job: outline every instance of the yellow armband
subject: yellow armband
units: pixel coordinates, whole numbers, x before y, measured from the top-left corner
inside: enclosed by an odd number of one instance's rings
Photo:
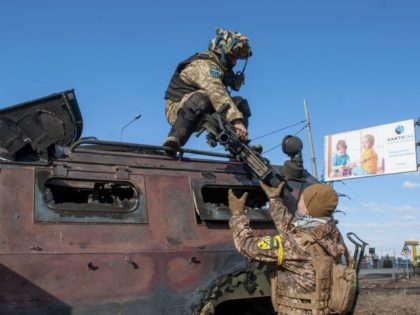
[[[277,264],[278,266],[282,265],[284,252],[283,251],[283,247],[280,235],[277,235],[273,237],[273,239],[277,246],[278,255],[277,258]]]

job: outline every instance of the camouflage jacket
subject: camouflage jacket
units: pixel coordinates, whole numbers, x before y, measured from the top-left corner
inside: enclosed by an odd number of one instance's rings
[[[270,199],[270,212],[274,223],[279,232],[279,236],[255,236],[249,224],[249,220],[246,215],[233,214],[229,222],[233,236],[235,246],[239,252],[250,259],[277,265],[275,297],[273,299],[274,306],[280,314],[325,314],[321,312],[313,312],[295,307],[287,306],[294,296],[312,295],[316,288],[316,279],[308,242],[308,236],[313,239],[336,261],[344,251],[341,235],[333,221],[310,228],[297,228],[292,225],[293,216],[287,209],[279,198]],[[310,303],[312,302],[298,299],[299,303]]]
[[[215,110],[218,110],[225,102],[231,106],[226,115],[226,116],[229,121],[243,118],[242,113],[237,108],[226,88],[223,82],[224,71],[222,65],[211,59],[199,59],[191,62],[181,71],[180,78],[187,84],[196,88],[196,91],[184,95],[180,101],[176,101],[166,100],[165,116],[172,126],[176,119],[178,110],[179,110],[192,94],[198,91],[202,92],[208,96]]]

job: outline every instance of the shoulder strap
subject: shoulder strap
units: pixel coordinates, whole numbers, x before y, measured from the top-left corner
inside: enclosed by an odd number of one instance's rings
[[[171,79],[168,87],[165,93],[165,99],[177,102],[181,100],[184,95],[191,93],[197,90],[197,86],[190,85],[183,81],[180,77],[181,72],[187,65],[196,60],[202,59],[203,60],[212,60],[216,59],[211,55],[206,53],[197,53],[185,60],[179,63]]]

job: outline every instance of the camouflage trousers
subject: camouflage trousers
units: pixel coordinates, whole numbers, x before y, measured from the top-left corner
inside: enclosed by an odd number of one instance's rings
[[[205,94],[204,90],[198,90],[191,93],[184,95],[180,101],[176,101],[166,100],[165,109],[165,116],[169,124],[173,126],[177,118],[178,112],[181,109],[191,96],[193,94],[199,92]],[[245,99],[240,96],[233,96],[232,99],[237,108],[242,115],[242,119],[246,127],[248,127],[248,120],[251,115],[251,111],[248,103],[246,99]]]
[[[200,92],[204,93],[204,91],[200,90],[198,90],[191,93],[184,95],[180,101],[176,101],[166,100],[165,111],[165,116],[168,122],[171,126],[173,125],[177,117],[178,112],[193,93]]]

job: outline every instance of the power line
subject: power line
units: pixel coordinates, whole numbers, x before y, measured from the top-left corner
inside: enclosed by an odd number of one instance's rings
[[[302,123],[306,123],[305,122],[304,120],[301,121],[287,126],[273,131],[263,135],[253,138],[251,141],[253,141],[267,136],[289,128],[293,127]]]
[[[301,121],[284,127],[270,132],[260,136],[253,138],[250,142],[273,134],[284,130],[298,125],[306,122],[303,120]],[[220,151],[224,149],[219,147],[220,148],[217,148],[210,151],[213,152]],[[301,132],[305,127],[304,125],[299,131],[295,133],[295,135]],[[268,150],[270,151],[281,145],[281,144],[270,149]],[[264,153],[269,152],[267,151],[266,151],[262,153]]]
[[[294,136],[295,136],[302,132],[306,127],[305,125],[304,127],[303,127],[294,134]]]
[[[264,154],[273,150],[281,146],[283,144],[281,143],[277,145],[276,145],[273,147],[267,150],[266,150],[263,152]],[[295,136],[304,130],[306,126],[303,127],[294,134]]]

